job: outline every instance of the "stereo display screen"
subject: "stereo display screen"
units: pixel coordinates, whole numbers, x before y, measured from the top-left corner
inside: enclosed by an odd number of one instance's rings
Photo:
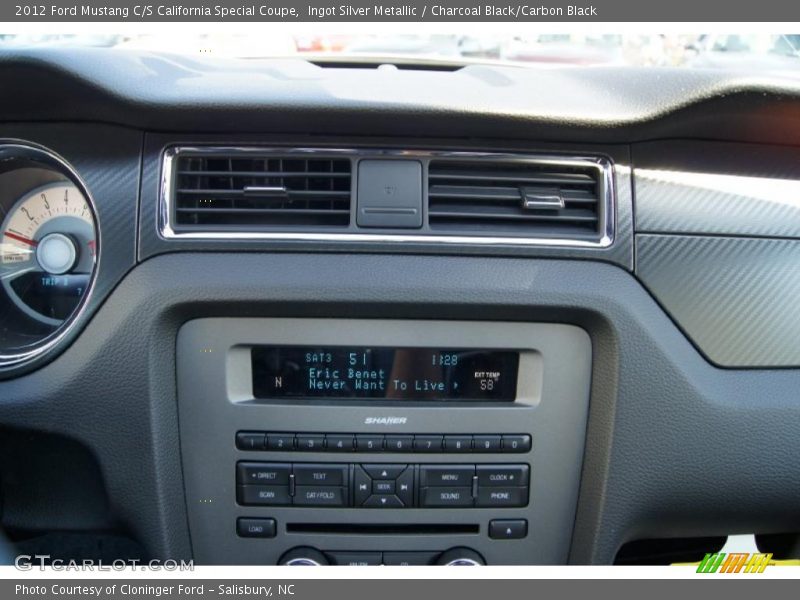
[[[263,346],[252,347],[253,394],[260,399],[367,399],[445,401],[514,401],[516,397],[517,376],[519,365],[519,351],[501,350],[323,346]]]

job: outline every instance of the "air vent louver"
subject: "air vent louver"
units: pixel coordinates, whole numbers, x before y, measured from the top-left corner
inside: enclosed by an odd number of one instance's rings
[[[601,233],[602,171],[591,164],[585,166],[544,162],[504,161],[453,161],[435,160],[430,163],[428,175],[429,197],[428,215],[431,231],[441,233],[484,235],[501,235],[537,238],[597,239]]]
[[[296,229],[318,229],[347,228],[350,220],[352,166],[350,158],[330,158],[272,154],[211,154],[203,152],[178,154],[174,162],[173,221],[177,229],[202,231]]]

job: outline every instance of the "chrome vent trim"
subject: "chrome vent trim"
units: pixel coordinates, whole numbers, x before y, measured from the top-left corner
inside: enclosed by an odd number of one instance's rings
[[[610,159],[603,156],[574,156],[515,154],[506,153],[314,148],[298,148],[231,146],[198,146],[173,146],[166,148],[163,154],[159,203],[158,233],[165,240],[251,240],[388,243],[506,246],[540,246],[584,248],[608,248],[614,241],[616,216],[614,170]],[[575,236],[568,233],[561,235],[510,235],[458,230],[446,233],[428,226],[427,205],[425,209],[425,225],[419,230],[376,232],[354,226],[355,216],[357,161],[364,158],[399,158],[423,161],[425,198],[429,189],[428,170],[430,163],[443,162],[468,162],[477,165],[502,162],[530,166],[537,169],[583,169],[596,173],[597,193],[597,229],[594,235]],[[291,230],[260,230],[227,229],[192,231],[175,223],[174,210],[174,187],[177,159],[182,155],[200,155],[205,154],[228,155],[237,157],[260,156],[287,156],[313,160],[319,157],[352,160],[351,201],[350,205],[351,217],[349,227],[330,228],[326,231],[303,231],[303,225],[291,226]],[[538,189],[529,198],[534,202],[553,202],[554,198]]]

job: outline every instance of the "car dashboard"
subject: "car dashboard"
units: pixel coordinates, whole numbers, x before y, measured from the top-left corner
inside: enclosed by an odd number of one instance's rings
[[[800,322],[796,301],[800,280],[800,87],[793,79],[741,78],[723,72],[609,68],[533,69],[487,65],[435,70],[393,65],[313,64],[302,60],[202,61],[152,53],[44,49],[0,52],[0,192],[2,215],[0,329],[0,527],[19,548],[70,557],[193,559],[200,564],[607,564],[702,553],[720,537],[744,532],[782,547],[796,547],[800,518],[800,403]]]

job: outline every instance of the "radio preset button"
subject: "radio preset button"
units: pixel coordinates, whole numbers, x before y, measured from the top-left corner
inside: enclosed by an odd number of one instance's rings
[[[531,451],[532,441],[530,434],[429,435],[425,434],[413,435],[409,434],[383,435],[374,434],[294,433],[270,433],[242,431],[236,433],[236,446],[239,450],[308,451],[350,452],[354,450],[361,452],[418,452],[422,453],[433,452],[462,453],[481,452],[525,453]]]
[[[266,437],[266,445],[268,450],[279,451],[294,451],[295,438],[294,434],[278,433],[269,433]]]
[[[477,435],[473,437],[473,448],[474,452],[486,453],[487,452],[500,452],[502,447],[502,439],[500,435]]]
[[[444,437],[444,448],[445,452],[456,453],[468,453],[472,451],[472,436],[462,435],[460,436],[448,435]]]
[[[411,452],[413,449],[413,445],[414,435],[392,435],[390,436],[386,436],[385,446],[385,450],[389,452]]]
[[[503,452],[512,453],[524,453],[530,451],[532,444],[530,435],[502,435],[502,448]]]
[[[293,501],[295,505],[314,506],[328,506],[341,507],[346,505],[346,497],[345,488],[333,486],[303,486],[297,485]]]
[[[236,437],[236,446],[238,450],[255,451],[264,450],[265,446],[265,436],[263,433],[247,432],[237,432]]]
[[[435,453],[442,452],[443,446],[443,435],[416,435],[414,438],[414,452]]]
[[[384,436],[380,435],[356,435],[356,449],[360,452],[382,452],[383,448]]]
[[[273,506],[280,505],[287,505],[291,504],[291,499],[288,486],[281,486],[277,485],[273,486],[261,485],[238,485],[237,489],[238,503],[244,505],[269,505]]]
[[[435,486],[457,486],[464,487],[471,486],[473,477],[475,473],[475,467],[472,465],[420,465],[420,484],[422,487]]]
[[[503,487],[514,486],[527,486],[529,482],[529,469],[528,465],[477,465],[477,474],[479,486]]]
[[[473,506],[473,500],[471,487],[431,487],[422,489],[422,506],[435,508],[442,507],[469,507]]]
[[[305,451],[324,451],[324,446],[325,436],[321,434],[297,434],[296,439],[296,446],[298,450]]]
[[[325,447],[326,450],[332,452],[352,452],[354,449],[354,435],[337,435],[327,434],[325,437],[326,442]]]

